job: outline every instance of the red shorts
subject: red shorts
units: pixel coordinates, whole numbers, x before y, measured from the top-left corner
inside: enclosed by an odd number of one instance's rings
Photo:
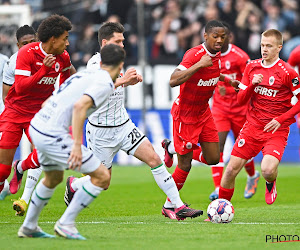
[[[203,122],[195,124],[185,124],[179,120],[173,120],[173,133],[174,145],[176,152],[182,155],[189,153],[195,149],[199,148],[198,143],[205,142],[219,142],[218,133],[212,115],[210,114],[207,119]]]
[[[5,121],[0,121],[0,148],[5,149],[13,149],[18,147],[22,137],[24,131],[26,135],[30,142],[31,142],[30,136],[29,135],[28,130],[30,123],[31,122],[20,123],[16,123]]]
[[[263,130],[256,127],[247,122],[246,122],[243,127],[234,145],[231,155],[232,155],[248,160],[257,155],[261,150],[264,156],[271,155],[275,157],[280,161],[284,152],[285,146],[286,148],[289,132],[289,127],[282,128],[274,133],[270,132],[263,132]]]
[[[244,115],[240,115],[226,114],[211,110],[213,111],[212,113],[218,132],[228,132],[231,130],[232,130],[235,138],[237,138],[241,129],[243,126],[246,120],[246,116]]]

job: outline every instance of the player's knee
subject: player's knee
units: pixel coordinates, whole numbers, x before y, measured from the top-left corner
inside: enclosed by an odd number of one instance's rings
[[[217,155],[213,156],[208,157],[208,159],[206,159],[206,160],[209,166],[210,165],[214,165],[218,164],[220,159],[220,155]]]
[[[105,166],[101,165],[94,173],[91,177],[92,177],[93,181],[92,181],[94,185],[98,186],[106,190],[109,187],[110,183],[111,176],[109,171]]]
[[[224,175],[225,177],[225,175],[229,177],[236,177],[239,171],[232,165],[228,165],[226,168]]]
[[[268,167],[264,167],[261,169],[263,177],[268,180],[274,178],[272,177],[276,176],[277,172],[276,168],[270,167],[272,166],[266,166]]]

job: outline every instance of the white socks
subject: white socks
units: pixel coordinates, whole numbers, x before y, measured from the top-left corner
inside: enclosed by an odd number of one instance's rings
[[[16,167],[19,173],[22,174],[23,174],[24,171],[23,170],[21,166],[22,164],[22,160],[20,160],[17,165]]]
[[[168,146],[168,152],[171,154],[176,154],[176,153],[173,141],[171,141],[171,142]]]
[[[104,189],[97,186],[96,186],[89,180],[85,180],[85,182],[82,187],[78,189],[74,195],[74,196],[71,202],[60,219],[59,220],[60,223],[64,225],[68,225],[73,224],[75,223],[75,219],[81,210],[89,205],[103,190]],[[79,178],[81,179],[85,178],[84,176],[83,178]]]
[[[72,189],[76,192],[78,189],[82,188],[83,184],[87,182],[88,181],[90,181],[91,177],[88,175],[85,176],[80,178],[76,178],[71,184]]]
[[[21,199],[23,199],[28,205],[31,196],[36,184],[37,183],[42,172],[42,170],[41,168],[37,168],[35,169],[29,169],[27,175],[25,186]]]
[[[161,165],[155,168],[151,169],[152,173],[157,184],[163,191],[171,201],[172,204],[177,208],[182,207],[180,206],[184,205],[180,198],[178,190],[176,185],[172,177],[172,176],[167,170],[164,164],[161,164]]]
[[[32,195],[30,204],[24,221],[23,226],[28,228],[30,229],[34,229],[37,227],[38,223],[38,218],[41,212],[41,211],[48,202],[48,201],[52,196],[54,192],[55,188],[54,189],[50,189],[45,186],[42,182],[44,180],[41,180],[36,187]]]

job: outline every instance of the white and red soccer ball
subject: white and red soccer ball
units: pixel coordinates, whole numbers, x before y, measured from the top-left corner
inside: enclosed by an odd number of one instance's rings
[[[227,223],[231,222],[234,216],[234,208],[232,204],[228,200],[224,199],[216,199],[210,203],[207,209],[207,213],[208,217],[212,223]]]

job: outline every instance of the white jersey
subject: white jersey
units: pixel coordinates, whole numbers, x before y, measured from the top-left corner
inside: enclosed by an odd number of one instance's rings
[[[3,79],[3,74],[5,66],[6,64],[7,66],[8,57],[2,54],[0,54],[0,79],[1,83],[0,94],[1,101],[0,99],[0,112],[1,114],[4,108],[4,104],[2,98],[3,92],[3,88],[2,84],[3,82],[2,77]]]
[[[9,60],[5,66],[3,76],[3,82],[8,85],[12,86],[15,81],[15,73],[16,63],[18,52],[15,52],[9,59]]]
[[[100,106],[98,110],[88,117],[89,122],[94,126],[105,127],[110,127],[119,126],[123,124],[130,119],[124,105],[124,86],[120,86],[115,89],[108,99]],[[87,69],[100,69],[100,64],[101,58],[100,53],[96,53],[87,63]]]
[[[101,106],[106,103],[108,98],[114,90],[114,84],[108,72],[100,69],[98,70],[84,70],[75,74],[70,77],[62,84],[57,92],[50,98],[46,104],[34,117],[31,121],[31,126],[40,133],[53,137],[54,137],[69,133],[69,126],[71,125],[72,119],[73,106],[76,101],[79,100],[82,95],[89,95],[93,100],[94,106],[88,110],[87,115],[89,115]]]

